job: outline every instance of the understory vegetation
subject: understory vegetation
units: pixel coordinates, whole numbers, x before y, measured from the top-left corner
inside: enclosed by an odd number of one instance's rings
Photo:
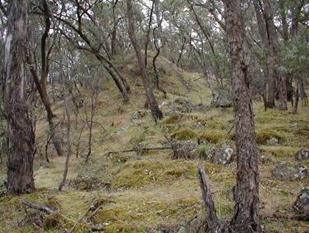
[[[91,156],[88,163],[84,161],[87,151],[88,132],[81,134],[79,159],[72,153],[68,176],[69,183],[62,193],[57,190],[63,174],[64,157],[58,157],[52,146],[47,150],[50,155],[50,163],[45,160],[45,141],[48,127],[43,116],[38,121],[36,130],[38,149],[35,160],[34,171],[36,189],[35,193],[19,196],[0,196],[0,232],[21,232],[25,233],[36,232],[60,232],[69,231],[80,218],[85,215],[90,206],[101,206],[88,220],[93,224],[103,224],[106,233],[121,232],[163,232],[174,229],[203,214],[204,209],[197,177],[197,165],[202,162],[210,179],[218,214],[222,218],[229,218],[233,211],[232,188],[235,184],[235,162],[225,165],[204,161],[201,156],[213,147],[220,145],[234,145],[233,108],[218,108],[210,107],[211,93],[203,79],[196,80],[200,75],[184,72],[172,66],[167,70],[171,75],[164,77],[164,85],[168,93],[167,98],[156,92],[158,99],[166,118],[156,124],[152,119],[150,112],[143,108],[144,100],[141,96],[141,87],[132,85],[132,97],[135,101],[123,107],[120,100],[121,96],[110,85],[105,85],[105,89],[98,98],[98,109],[94,119],[95,124],[93,130],[94,139]],[[300,190],[309,184],[309,176],[302,180],[282,181],[272,177],[271,172],[274,166],[280,162],[296,163],[294,155],[299,149],[308,147],[309,128],[308,107],[300,106],[298,115],[274,110],[264,111],[262,103],[255,101],[254,108],[257,140],[261,155],[260,174],[261,186],[260,190],[262,226],[265,232],[305,232],[309,226],[308,222],[293,219],[292,206]],[[172,150],[120,152],[138,147],[143,148],[161,147],[168,144],[168,138],[197,141],[202,140],[208,143],[200,144],[192,160],[172,160]],[[56,212],[49,215],[44,219],[43,227],[39,228],[25,207],[21,204],[23,200],[39,203],[57,208]],[[171,111],[176,101],[184,96],[193,105],[203,104],[206,108],[189,112]],[[72,130],[73,141],[77,141],[83,123],[79,120]],[[191,87],[188,91],[175,76],[174,71],[186,77]],[[73,232],[88,232],[87,222],[81,221]],[[1,163],[1,181],[6,177],[5,163]],[[55,102],[55,110],[60,111],[63,101]],[[268,139],[277,139],[273,145]],[[128,79],[133,82],[135,77],[131,75]],[[176,94],[168,90],[177,90]],[[309,166],[309,161],[302,163]],[[110,97],[112,92],[113,103]],[[85,108],[92,107],[88,104]]]

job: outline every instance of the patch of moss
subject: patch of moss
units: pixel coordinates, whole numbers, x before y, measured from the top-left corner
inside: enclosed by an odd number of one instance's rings
[[[293,158],[296,153],[297,152],[299,148],[284,146],[260,146],[260,147],[262,154],[274,156],[278,158]]]
[[[60,229],[64,223],[65,222],[63,217],[59,212],[55,212],[57,213],[51,214],[46,216],[44,223],[44,230],[49,231],[47,230],[56,229]]]
[[[283,136],[276,131],[271,129],[261,129],[256,131],[256,140],[258,144],[266,144],[268,140],[272,138],[276,138],[279,142],[283,140]]]
[[[46,216],[44,220],[44,226],[43,224],[44,231],[49,231],[47,232],[55,231],[59,232],[65,229],[70,229],[74,226],[74,222],[66,218],[59,212],[56,212],[52,214]],[[76,228],[75,227],[74,233],[84,233],[89,232],[89,231],[88,227],[84,224],[83,223],[79,223]]]
[[[169,124],[173,124],[177,123],[181,120],[182,116],[179,114],[173,114],[167,117],[163,120],[163,123],[169,125]]]
[[[306,125],[299,127],[296,131],[295,129],[295,134],[302,136],[307,137],[309,138],[309,126],[307,125]]]
[[[55,196],[49,196],[47,199],[46,204],[49,206],[53,207],[57,209],[60,209],[61,207],[60,203],[59,202]]]
[[[212,145],[208,143],[204,144],[200,144],[197,149],[194,153],[194,156],[199,159],[206,160],[210,150],[213,148],[213,145]]]
[[[128,129],[128,134],[130,137],[129,143],[134,146],[144,141],[146,136],[146,131],[141,128],[133,128],[129,130]]]
[[[182,128],[180,129],[175,132],[171,134],[171,137],[178,140],[186,140],[195,139],[197,136],[197,134],[192,130],[188,128]]]
[[[176,222],[189,218],[197,214],[201,206],[201,201],[199,196],[192,196],[188,195],[184,196],[181,194],[174,196],[174,193],[169,193],[165,191],[149,192],[136,192],[128,191],[123,195],[115,196],[115,203],[100,210],[98,212],[94,217],[95,222],[102,223],[106,226],[105,232],[146,232],[147,228],[155,226],[161,223]]]
[[[222,140],[230,139],[230,136],[223,132],[224,131],[214,130],[207,130],[207,131],[202,133],[198,136],[198,140],[201,141],[206,141],[211,143],[215,143],[215,144]]]
[[[178,140],[188,140],[197,138],[197,134],[192,130],[187,128],[182,128],[180,129],[175,132],[171,134],[171,137]]]
[[[112,186],[115,188],[136,188],[151,184],[159,184],[166,183],[170,181],[174,180],[182,176],[191,177],[195,175],[195,167],[193,163],[188,161],[159,161],[142,160],[138,161],[133,161],[127,162],[116,176],[112,182]]]

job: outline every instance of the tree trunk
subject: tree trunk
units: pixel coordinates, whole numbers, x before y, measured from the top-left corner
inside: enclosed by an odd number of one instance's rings
[[[255,138],[255,131],[252,104],[249,86],[250,77],[248,55],[246,54],[245,29],[241,9],[241,0],[224,0],[225,10],[225,16],[227,37],[229,45],[232,71],[232,86],[234,95],[235,113],[236,143],[237,165],[237,177],[236,186],[234,191],[235,207],[235,214],[231,222],[232,227],[237,232],[261,232],[259,216],[259,182],[258,159],[258,151]]]
[[[293,114],[296,114],[298,109],[299,97],[299,80],[296,81],[295,94],[295,101],[293,110]]]
[[[279,103],[278,108],[281,110],[288,110],[287,102],[288,100],[287,85],[287,80],[286,82],[287,77],[284,74],[280,73],[278,77],[279,78],[278,82],[279,94]]]
[[[135,34],[134,15],[133,11],[132,0],[127,0],[127,4],[128,24],[128,31],[130,39],[135,51],[138,62],[139,67],[141,74],[143,84],[145,91],[146,96],[148,105],[149,105],[152,115],[155,120],[163,118],[163,114],[159,108],[155,97],[153,91],[153,89],[148,77],[145,65],[145,62],[142,56],[141,50],[139,45]]]
[[[262,39],[264,46],[265,53],[267,58],[267,77],[268,75],[266,93],[267,107],[272,108],[275,106],[275,100],[276,92],[278,89],[279,97],[279,109],[283,110],[287,110],[287,96],[286,75],[282,73],[279,69],[280,60],[278,55],[279,49],[279,45],[278,34],[276,28],[274,24],[274,15],[272,7],[272,4],[270,0],[263,0],[263,4],[261,0],[253,1],[255,9],[258,26],[260,35]]]
[[[29,107],[24,92],[25,79],[24,81],[25,73],[24,68],[26,49],[25,45],[27,41],[27,20],[28,0],[11,0],[9,8],[8,23],[5,49],[5,72],[6,82],[5,105],[5,109],[8,125],[8,135],[9,146],[8,155],[7,188],[9,193],[16,194],[29,193],[34,191],[33,166],[35,139]]]
[[[58,155],[58,156],[62,156],[63,155],[62,144],[62,138],[58,129],[57,128],[57,123],[55,123],[56,116],[53,112],[51,106],[51,104],[48,97],[46,84],[47,76],[46,77],[42,76],[41,81],[40,80],[34,66],[33,61],[33,60],[30,55],[29,55],[27,59],[30,66],[30,72],[36,85],[36,87],[39,93],[42,102],[46,111],[47,115],[47,119],[49,126],[50,133],[53,144]]]
[[[112,2],[112,8],[113,24],[113,28],[111,34],[111,54],[113,58],[115,56],[117,52],[116,50],[117,36],[117,31],[118,21],[117,17],[116,12],[115,12],[118,1],[119,0],[114,1],[114,0]]]

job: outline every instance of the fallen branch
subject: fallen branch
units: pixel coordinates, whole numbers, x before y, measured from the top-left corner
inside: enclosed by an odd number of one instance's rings
[[[202,195],[205,206],[206,212],[206,220],[211,233],[219,232],[220,226],[219,220],[216,214],[215,206],[214,203],[210,189],[210,188],[207,182],[207,177],[204,169],[202,165],[200,164],[198,168],[198,172],[200,185],[202,191]]]
[[[51,214],[57,211],[57,209],[55,209],[55,208],[44,205],[39,204],[37,203],[29,202],[25,200],[22,200],[21,203],[27,207],[30,208],[37,210],[38,210],[47,214]]]
[[[108,155],[106,156],[113,154],[125,153],[136,152],[142,152],[142,153],[150,151],[168,150],[172,149],[172,147],[171,146],[167,146],[165,147],[160,147],[144,148],[138,148],[138,147],[126,150],[118,151],[111,151],[106,153],[105,155]]]
[[[309,217],[302,215],[296,215],[286,214],[276,213],[272,213],[274,214],[266,215],[261,215],[262,219],[270,219],[279,220],[279,219],[283,220],[287,220],[302,221],[308,221],[309,219]]]

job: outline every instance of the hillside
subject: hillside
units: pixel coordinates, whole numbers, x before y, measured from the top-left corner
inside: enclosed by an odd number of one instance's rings
[[[89,162],[85,163],[88,135],[87,128],[80,134],[86,112],[90,111],[90,99],[85,99],[77,122],[72,114],[72,153],[69,166],[68,183],[63,192],[58,192],[58,186],[62,179],[65,157],[57,157],[52,145],[49,146],[50,162],[45,161],[45,149],[47,126],[43,110],[36,128],[38,148],[35,161],[35,175],[36,193],[19,196],[0,196],[0,233],[59,232],[89,232],[89,226],[103,226],[106,233],[123,232],[180,232],[199,232],[194,227],[200,223],[204,208],[197,176],[197,165],[202,162],[209,177],[219,217],[229,218],[233,211],[232,187],[235,183],[235,162],[228,164],[218,164],[207,157],[209,152],[214,149],[234,148],[233,108],[217,108],[210,106],[212,95],[205,79],[198,74],[186,72],[177,68],[164,58],[160,58],[159,65],[163,73],[160,84],[168,93],[166,99],[159,90],[155,93],[165,116],[163,120],[155,124],[149,111],[144,108],[145,101],[144,94],[133,58],[129,59],[122,69],[132,87],[129,104],[124,105],[119,94],[110,80],[106,82],[97,102],[97,110],[94,117],[93,146]],[[261,154],[260,169],[260,192],[262,224],[264,232],[299,233],[308,231],[309,222],[296,220],[292,207],[301,189],[309,186],[309,175],[293,180],[278,179],[272,171],[279,163],[288,162],[287,169],[292,169],[294,163],[309,167],[309,160],[299,162],[295,160],[295,155],[300,149],[309,147],[309,108],[300,104],[299,113],[281,112],[277,110],[269,110],[265,112],[261,102],[256,99],[254,106],[256,125],[256,134]],[[173,150],[167,148],[171,138],[192,143],[200,142],[189,159],[173,159]],[[48,215],[39,213],[21,203],[25,201],[47,205],[58,210]],[[55,102],[53,106],[58,116],[63,118],[63,102]],[[1,164],[0,180],[5,180],[5,164]],[[81,134],[79,157],[75,157],[76,145]],[[85,96],[89,96],[89,90],[82,90]]]

